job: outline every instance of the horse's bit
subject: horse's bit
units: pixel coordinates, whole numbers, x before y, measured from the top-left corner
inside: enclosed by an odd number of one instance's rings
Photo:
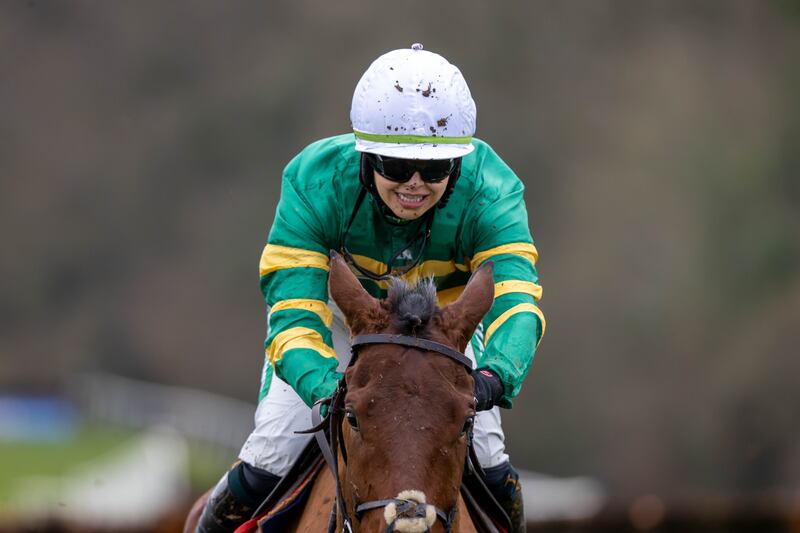
[[[336,482],[336,496],[338,511],[342,515],[343,532],[352,533],[352,520],[344,503],[341,484],[338,473],[337,456],[338,447],[341,446],[341,452],[346,465],[347,457],[341,430],[344,398],[347,391],[346,383],[343,376],[334,394],[317,402],[312,409],[312,418],[313,428],[298,433],[313,433]],[[343,374],[354,361],[359,347],[374,344],[396,344],[438,353],[447,356],[464,366],[468,372],[472,373],[472,361],[463,354],[443,344],[421,338],[396,334],[377,333],[357,336],[352,339],[350,356],[342,359],[337,370]],[[393,498],[360,503],[354,507],[353,513],[357,520],[364,512],[374,509],[383,508],[394,502],[398,515],[413,518],[421,518],[417,502]],[[451,532],[456,512],[456,505],[447,513],[435,506],[428,504],[435,510],[437,518],[443,522],[446,532]],[[325,419],[321,419],[320,410],[322,405],[329,405],[328,413]],[[395,531],[395,523],[387,524],[386,533]],[[335,521],[333,515],[329,532],[335,529]],[[324,431],[327,426],[330,432],[329,441]]]

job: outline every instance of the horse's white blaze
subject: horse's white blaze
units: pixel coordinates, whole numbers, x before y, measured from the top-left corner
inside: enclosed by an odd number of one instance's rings
[[[384,517],[388,526],[394,523],[395,531],[406,533],[422,533],[428,530],[432,526],[436,519],[436,512],[433,506],[426,505],[426,497],[424,492],[416,490],[403,490],[395,498],[399,500],[409,500],[425,506],[425,518],[397,518],[397,512],[396,505],[393,501],[384,508]]]

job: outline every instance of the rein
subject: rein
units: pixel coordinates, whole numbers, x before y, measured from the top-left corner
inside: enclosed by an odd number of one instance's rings
[[[343,404],[348,389],[343,376],[331,397],[320,399],[312,408],[312,428],[298,433],[313,433],[325,460],[333,475],[336,486],[336,507],[342,518],[342,532],[347,533],[353,532],[351,514],[345,506],[338,469],[337,457],[340,445],[345,466],[348,462],[341,429],[344,411]],[[374,344],[395,344],[437,353],[446,356],[464,366],[468,372],[472,373],[472,362],[464,354],[437,342],[406,335],[380,333],[355,336],[352,340],[350,355],[341,360],[337,370],[342,374],[355,362],[358,348]],[[408,517],[411,512],[416,513],[409,518],[423,518],[416,501],[390,498],[355,504],[352,514],[358,520],[364,512],[395,504],[398,516]],[[455,517],[457,504],[447,513],[432,504],[425,504],[435,510],[436,517],[442,521],[446,532],[452,532],[452,523]],[[323,419],[320,412],[323,405],[329,406],[327,416]],[[392,523],[387,524],[386,533],[394,531],[396,526]],[[335,528],[335,520],[332,520],[329,532]],[[326,426],[329,431],[329,438],[325,433]]]

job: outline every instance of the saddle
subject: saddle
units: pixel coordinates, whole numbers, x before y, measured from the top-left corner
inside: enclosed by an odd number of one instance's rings
[[[239,527],[235,533],[274,533],[286,531],[285,527],[304,507],[314,481],[325,465],[321,449],[315,440],[311,440],[286,476],[284,476],[276,487],[253,514],[253,518]],[[483,482],[481,469],[470,445],[466,466],[462,478],[461,493],[473,522],[478,533],[506,533],[510,531],[510,520]],[[332,510],[328,531],[333,533],[336,523],[336,505]]]
[[[282,477],[278,484],[255,511],[251,519],[239,526],[234,533],[277,533],[286,531],[286,526],[304,506],[316,478],[324,465],[322,454],[316,442],[312,440],[305,448],[288,473]]]

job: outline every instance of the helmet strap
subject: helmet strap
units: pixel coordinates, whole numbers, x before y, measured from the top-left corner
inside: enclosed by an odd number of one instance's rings
[[[367,156],[367,154],[362,152],[360,160],[360,181],[363,187],[372,194],[379,200],[380,200],[374,181],[374,169]]]
[[[455,187],[456,183],[459,178],[461,174],[462,164],[462,158],[457,158],[454,169],[450,175],[446,189],[442,197],[437,204],[436,207],[441,208],[445,207]]]

